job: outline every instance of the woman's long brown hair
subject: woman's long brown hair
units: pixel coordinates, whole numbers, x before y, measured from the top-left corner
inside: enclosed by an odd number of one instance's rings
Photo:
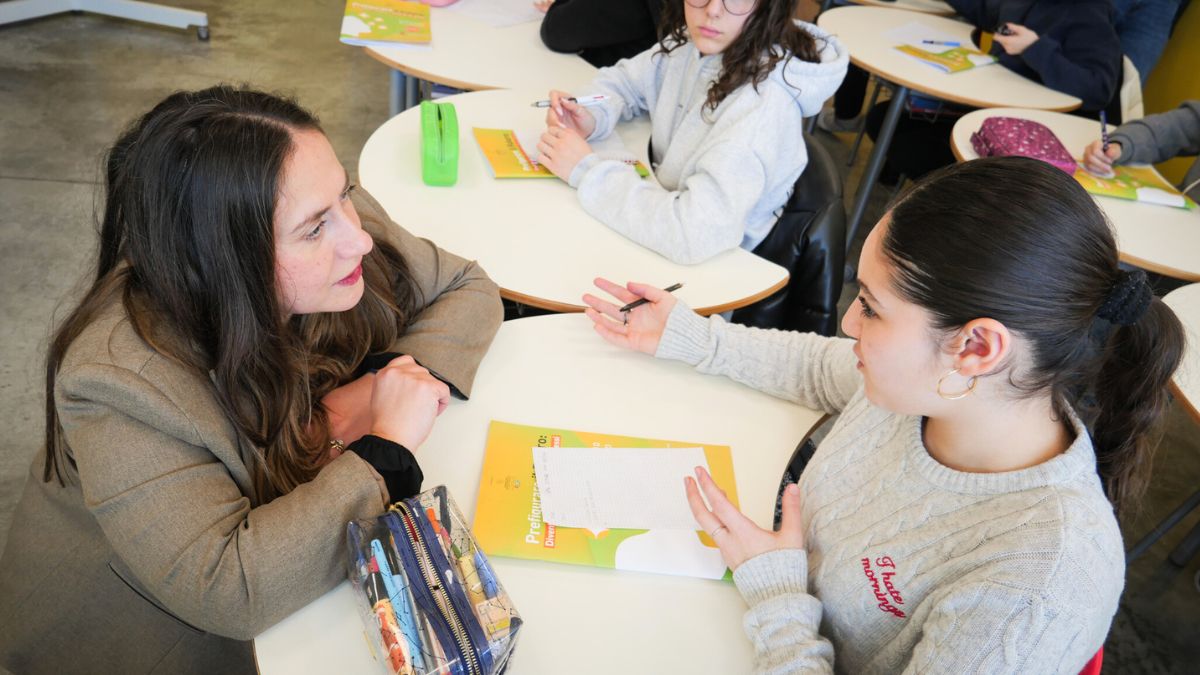
[[[111,304],[120,301],[137,335],[156,351],[213,381],[215,397],[255,457],[250,466],[259,503],[267,502],[314,478],[327,455],[328,423],[319,399],[348,379],[366,354],[386,350],[402,331],[421,300],[401,252],[380,239],[362,263],[366,288],[360,304],[346,312],[285,317],[276,288],[273,215],[284,163],[292,151],[292,133],[301,130],[321,130],[315,117],[290,100],[248,89],[220,86],[204,90],[174,93],[129,127],[111,148],[106,161],[106,193],[96,274],[91,288],[53,336],[46,364],[46,456],[42,480],[65,483],[74,467],[54,402],[55,382],[65,354],[74,340]]]
[[[705,107],[713,112],[733,91],[748,83],[756,87],[766,79],[780,61],[793,58],[812,63],[821,62],[820,50],[814,37],[798,27],[793,19],[799,0],[758,0],[740,35],[722,53],[722,69],[708,91]],[[669,53],[690,41],[683,5],[686,0],[668,0],[664,6],[659,28],[661,53]],[[709,0],[716,3],[724,0]]]

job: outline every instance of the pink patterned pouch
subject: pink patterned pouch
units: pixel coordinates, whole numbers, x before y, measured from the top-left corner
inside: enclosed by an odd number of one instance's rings
[[[1073,175],[1077,166],[1076,162],[1054,133],[1046,126],[1035,121],[1019,118],[998,116],[985,119],[978,131],[972,133],[970,139],[973,148],[980,157],[1020,156],[1042,160],[1068,173]]]

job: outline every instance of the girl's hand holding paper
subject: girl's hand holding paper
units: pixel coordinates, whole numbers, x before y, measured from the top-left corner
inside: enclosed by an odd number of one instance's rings
[[[696,467],[696,479],[689,477],[684,479],[686,492],[690,508],[697,521],[718,546],[729,569],[734,571],[744,562],[759,555],[777,550],[804,548],[804,539],[801,521],[801,500],[798,485],[788,484],[783,496],[781,526],[777,533],[759,527],[736,508],[703,468]],[[705,502],[705,498],[711,506],[711,512]]]
[[[574,130],[584,139],[589,138],[595,129],[595,119],[590,111],[570,99],[570,94],[557,90],[550,90],[550,104],[546,118],[546,123],[548,128],[563,127]]]
[[[625,313],[620,312],[620,306],[590,294],[585,294],[582,300],[590,307],[584,311],[593,322],[595,330],[607,341],[615,345],[652,355],[656,352],[662,334],[676,300],[670,293],[651,285],[629,282],[625,288],[601,277],[594,280],[596,286],[625,305],[643,298],[650,302]]]
[[[538,162],[564,181],[568,181],[572,172],[578,163],[593,152],[590,146],[581,134],[573,129],[560,126],[549,126],[537,144],[539,154]]]

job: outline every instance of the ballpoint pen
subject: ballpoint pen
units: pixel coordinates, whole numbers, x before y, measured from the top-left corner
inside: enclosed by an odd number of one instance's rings
[[[407,656],[413,667],[424,670],[424,665],[421,655],[421,643],[417,631],[413,608],[408,604],[406,587],[396,585],[394,573],[380,539],[372,539],[370,546],[385,587],[392,610],[407,644]]]
[[[639,299],[631,302],[623,306],[619,309],[620,312],[626,315],[624,323],[628,323],[628,313],[634,309],[650,302],[647,298],[640,298]],[[681,283],[677,283],[663,289],[664,291],[669,293],[679,289],[684,285]]]
[[[562,100],[570,101],[582,106],[589,106],[596,105],[610,98],[606,95],[588,95],[590,96],[570,97],[564,97]],[[531,104],[532,107],[543,108],[551,107],[551,100],[539,100]]]

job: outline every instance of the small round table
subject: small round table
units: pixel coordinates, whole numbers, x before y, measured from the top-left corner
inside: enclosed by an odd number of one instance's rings
[[[744,387],[726,378],[701,374],[683,363],[663,361],[610,346],[594,333],[590,320],[578,315],[554,315],[506,321],[480,366],[470,402],[454,401],[438,420],[428,440],[416,451],[429,487],[445,483],[464,515],[473,520],[488,425],[491,420],[666,439],[688,439],[731,446],[739,501],[744,512],[761,527],[771,527],[781,474],[796,445],[824,417],[819,413]],[[510,672],[526,674],[643,672],[648,673],[745,673],[753,660],[753,647],[740,628],[746,605],[731,582],[491,557],[491,563],[525,622]],[[364,641],[366,634],[348,582],[343,584],[255,638],[254,651],[260,674],[379,672]]]
[[[1082,102],[1079,98],[1055,91],[998,65],[992,65],[952,74],[945,73],[895,49],[902,41],[889,34],[911,23],[918,23],[949,36],[965,45],[971,44],[972,25],[957,20],[893,8],[856,6],[835,8],[821,14],[817,22],[821,27],[837,36],[849,50],[852,62],[892,85],[892,97],[857,193],[847,229],[847,245],[855,240],[872,190],[878,178],[888,148],[911,89],[951,102],[982,108],[1001,106],[1066,111],[1078,108]]]
[[[1187,347],[1180,366],[1171,379],[1171,388],[1176,398],[1196,422],[1200,424],[1200,284],[1191,284],[1172,291],[1163,297],[1163,301],[1175,312],[1183,325],[1186,335]],[[1127,565],[1142,554],[1192,512],[1200,507],[1200,490],[1196,490],[1127,552],[1126,561]],[[1175,547],[1167,557],[1177,567],[1185,567],[1200,550],[1200,524],[1197,524]]]
[[[1168,293],[1163,299],[1168,306],[1172,308],[1183,324],[1187,338],[1187,347],[1180,367],[1172,378],[1172,389],[1177,398],[1197,423],[1200,423],[1200,282],[1182,287]]]
[[[679,282],[685,283],[678,295],[703,314],[718,313],[751,304],[781,289],[788,279],[788,270],[738,247],[695,265],[679,265],[611,230],[584,211],[574,190],[557,178],[494,179],[471,132],[473,127],[542,131],[546,110],[530,107],[531,101],[546,97],[543,90],[502,90],[465,93],[441,100],[455,104],[459,128],[459,164],[457,185],[450,187],[429,187],[421,181],[419,108],[410,109],[386,122],[369,138],[360,155],[359,176],[361,183],[385,208],[392,218],[418,236],[426,237],[458,255],[478,260],[510,300],[552,311],[583,311],[581,294],[594,291],[593,279],[600,275],[618,282],[641,281],[663,287]],[[645,115],[616,128],[626,148],[646,162],[650,125]]]
[[[1200,281],[1200,211],[1196,211],[1096,195],[1095,200],[1108,217],[1115,231],[1121,259],[1129,264],[1172,277],[1192,281]],[[1085,147],[1101,137],[1100,122],[1075,116],[1046,111],[1002,108],[973,111],[964,116],[955,124],[952,134],[952,150],[960,162],[979,157],[970,144],[970,136],[979,129],[985,119],[995,116],[1017,117],[1036,121],[1050,128],[1073,156],[1081,157]]]
[[[854,4],[898,9],[940,16],[950,17],[957,14],[956,10],[943,0],[849,0]]]
[[[367,47],[367,54],[391,68],[392,116],[415,104],[415,83],[419,79],[470,91],[503,88],[541,89],[543,99],[551,88],[567,90],[584,85],[594,78],[598,70],[579,56],[552,52],[540,40],[540,20],[502,27],[494,27],[449,8],[430,8],[432,37],[430,48],[384,47]],[[406,84],[411,90],[405,94]]]

